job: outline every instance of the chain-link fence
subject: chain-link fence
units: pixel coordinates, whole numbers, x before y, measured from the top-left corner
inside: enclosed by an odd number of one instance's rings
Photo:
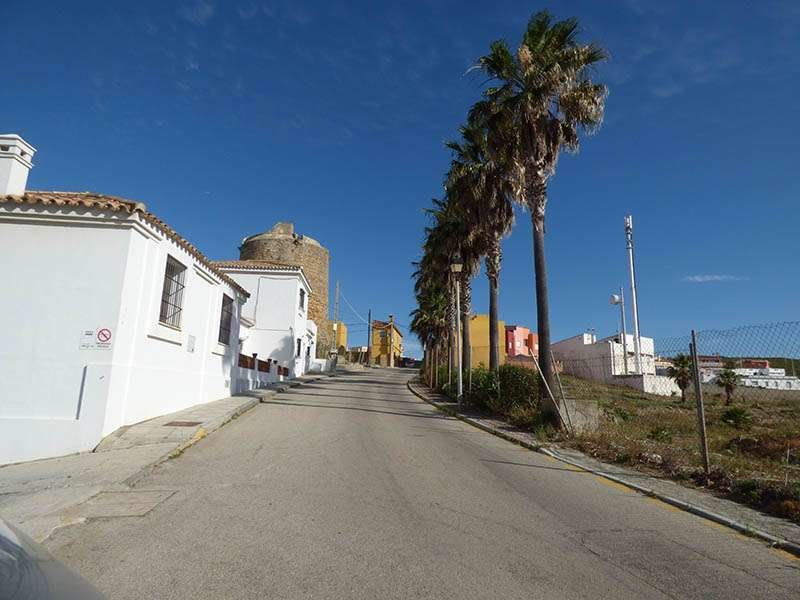
[[[688,331],[686,335],[653,339],[643,336],[638,344],[634,336],[616,334],[600,340],[590,332],[555,343],[553,349],[556,370],[567,383],[566,387],[574,397],[596,397],[599,389],[597,384],[632,388],[653,396],[680,398],[691,402],[695,397],[694,368],[690,350],[691,335]],[[794,400],[800,403],[800,322],[794,321],[721,330],[705,330],[696,332],[698,361],[697,368],[702,392],[707,398],[722,399],[728,406],[737,400],[753,402]]]
[[[789,518],[800,520],[800,321],[695,332],[696,352],[692,353],[692,334],[654,339],[615,335],[599,340],[590,332],[552,345],[559,386],[556,394],[568,398],[597,400],[601,409],[600,429],[579,442],[585,450],[616,461],[645,464],[680,477],[702,474],[727,495]]]

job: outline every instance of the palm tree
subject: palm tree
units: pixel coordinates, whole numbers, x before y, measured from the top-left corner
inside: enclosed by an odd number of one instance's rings
[[[579,146],[579,132],[593,133],[602,122],[607,91],[605,85],[593,83],[590,77],[592,68],[607,57],[606,52],[594,43],[583,44],[577,41],[578,24],[575,18],[554,22],[547,10],[534,15],[529,22],[517,52],[513,54],[504,40],[492,42],[489,54],[480,58],[476,67],[484,71],[493,83],[484,93],[484,100],[472,107],[471,118],[487,124],[490,150],[508,152],[511,166],[508,176],[516,198],[530,210],[533,228],[533,240],[540,361],[543,380],[554,390],[544,238],[548,182],[555,172],[561,149],[577,153]],[[546,392],[541,394],[545,411],[555,418],[558,408]]]
[[[434,206],[426,211],[433,224],[425,229],[426,238],[423,247],[423,257],[417,265],[415,289],[418,293],[430,286],[443,284],[447,292],[446,314],[447,332],[443,337],[448,341],[450,373],[455,369],[455,361],[457,357],[453,350],[453,344],[457,335],[455,324],[456,319],[454,294],[456,277],[464,288],[466,300],[462,309],[462,316],[468,316],[471,309],[469,301],[471,297],[470,282],[477,268],[479,255],[473,242],[474,238],[471,233],[471,226],[459,204],[448,196],[444,201],[434,200]],[[469,336],[468,324],[463,327],[463,346],[462,365],[466,366],[470,365]],[[451,260],[457,254],[461,255],[464,266],[460,275],[452,273],[450,267]]]
[[[428,286],[417,293],[417,301],[418,307],[412,311],[410,329],[420,340],[424,349],[424,364],[429,386],[435,387],[435,381],[438,364],[435,357],[438,349],[438,345],[445,327],[445,307],[446,299],[444,290],[436,286]]]
[[[726,397],[725,405],[730,405],[732,402],[733,395],[739,383],[740,377],[732,368],[724,368],[717,376],[715,381],[716,385],[723,389]]]
[[[489,155],[486,129],[479,122],[471,122],[460,128],[462,141],[453,141],[446,143],[453,153],[453,159],[446,183],[449,195],[458,199],[470,222],[474,234],[473,249],[484,254],[487,277],[489,281],[489,346],[489,368],[497,373],[500,362],[500,341],[498,305],[499,280],[501,260],[501,239],[510,232],[514,219],[513,207],[510,200],[511,189],[505,176],[502,162]]]
[[[681,391],[681,402],[685,402],[686,398],[686,390],[693,379],[693,363],[690,356],[683,354],[677,354],[672,360],[672,365],[668,368],[667,373],[670,378],[674,379]]]

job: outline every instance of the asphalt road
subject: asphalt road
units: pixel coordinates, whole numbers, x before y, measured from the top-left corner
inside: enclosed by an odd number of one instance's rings
[[[800,598],[800,561],[727,529],[505,441],[444,416],[409,393],[404,384],[409,372],[376,369],[320,382],[279,395],[272,403],[262,404],[162,466],[137,485],[142,489],[177,491],[145,516],[100,519],[58,532],[49,544],[59,558],[71,565],[112,598],[375,598],[488,599],[575,598],[792,598]]]

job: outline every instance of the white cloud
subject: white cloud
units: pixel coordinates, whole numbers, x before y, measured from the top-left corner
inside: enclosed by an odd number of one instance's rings
[[[682,281],[693,283],[725,282],[728,281],[745,281],[750,278],[745,277],[723,274],[702,274],[700,275],[692,275],[684,277]]]
[[[182,5],[179,11],[181,16],[190,23],[197,26],[203,26],[215,15],[215,8],[210,2],[203,0],[189,4]]]

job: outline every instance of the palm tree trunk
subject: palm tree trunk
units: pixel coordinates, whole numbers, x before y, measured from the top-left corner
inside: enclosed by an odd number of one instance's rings
[[[533,247],[537,312],[537,322],[539,350],[539,362],[542,378],[542,383],[540,389],[541,406],[544,412],[553,420],[554,424],[558,424],[558,408],[547,390],[554,390],[553,363],[551,345],[548,292],[545,251],[544,211],[537,208],[532,211],[533,239]],[[536,206],[544,206],[543,200],[539,200]]]
[[[486,256],[485,260],[487,275],[489,282],[489,367],[491,371],[498,372],[500,364],[499,337],[498,297],[499,287],[499,275],[501,259],[501,251],[499,238],[493,238]]]
[[[471,390],[471,338],[470,334],[469,321],[471,310],[471,278],[467,273],[462,274],[461,288],[463,297],[461,307],[462,341],[462,370],[468,373],[468,389]]]
[[[448,334],[449,346],[448,379],[448,386],[452,386],[452,378],[455,370],[456,354],[455,346],[456,340],[456,325],[455,292],[455,285],[451,279],[449,287],[448,318],[449,316],[449,330]]]

